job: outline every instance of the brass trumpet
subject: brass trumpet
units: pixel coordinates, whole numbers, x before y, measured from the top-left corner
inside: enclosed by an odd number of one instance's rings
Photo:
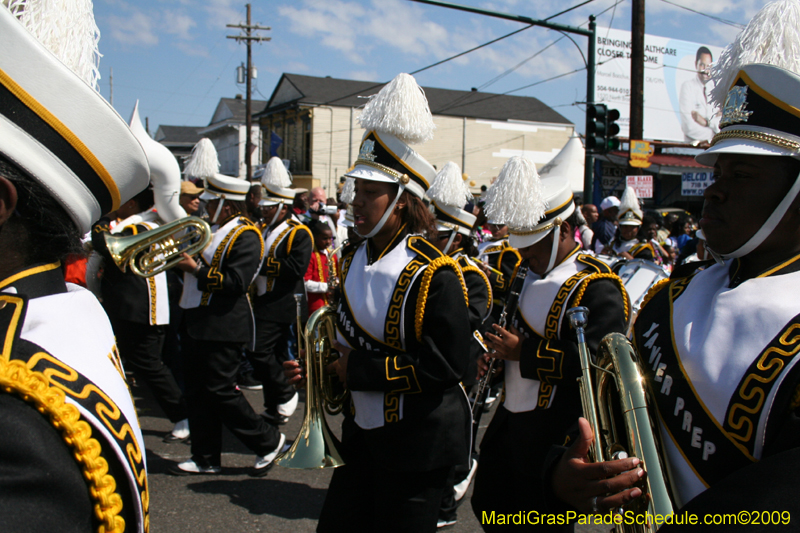
[[[576,307],[568,310],[566,314],[577,334],[579,353],[583,375],[579,380],[584,417],[588,420],[594,433],[594,442],[589,454],[595,462],[627,458],[633,456],[640,459],[642,468],[647,472],[646,485],[642,490],[649,496],[645,499],[639,498],[626,507],[636,513],[666,516],[673,513],[673,499],[665,461],[658,419],[650,403],[651,394],[644,380],[639,355],[625,336],[619,333],[610,333],[602,339],[598,349],[597,364],[592,363],[585,337],[584,329],[588,321],[588,308]],[[617,531],[630,532],[655,532],[659,527],[654,523],[641,524],[619,524]]]
[[[183,259],[182,254],[194,255],[202,252],[211,241],[212,233],[209,224],[198,217],[188,216],[140,234],[127,236],[120,236],[105,234],[105,242],[111,257],[115,264],[124,272],[130,267],[131,271],[138,276],[148,278],[173,267]]]
[[[347,391],[336,393],[335,377],[326,373],[326,366],[335,361],[338,356],[332,348],[332,341],[335,337],[336,312],[333,307],[325,306],[311,314],[305,329],[305,357],[303,362],[306,376],[306,396],[304,417],[299,435],[289,449],[278,456],[275,463],[286,468],[303,469],[336,468],[345,464],[338,449],[339,442],[332,433],[326,421],[324,412],[334,415],[339,413],[343,409]]]

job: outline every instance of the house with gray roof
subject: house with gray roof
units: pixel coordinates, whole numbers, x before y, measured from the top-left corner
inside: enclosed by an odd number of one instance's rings
[[[242,96],[237,94],[235,98],[221,98],[216,108],[209,125],[199,130],[200,136],[209,138],[216,148],[220,163],[220,172],[226,175],[246,178],[246,161],[245,156],[246,134],[246,101]],[[252,139],[255,149],[251,155],[251,162],[253,166],[260,164],[262,152],[261,143],[261,131],[256,121],[254,121],[251,130]],[[251,100],[252,115],[262,112],[268,102],[260,100]]]
[[[200,131],[206,127],[202,126],[182,126],[160,125],[155,134],[154,139],[167,147],[177,159],[182,171],[185,165],[185,158],[189,156],[194,146],[202,137]]]
[[[438,169],[449,161],[455,161],[468,176],[471,188],[477,192],[482,185],[489,185],[507,159],[515,155],[525,155],[541,167],[551,160],[573,135],[574,125],[567,119],[534,97],[508,95],[423,87],[437,127],[432,141],[413,147]],[[288,162],[297,186],[306,187],[321,185],[334,192],[339,179],[355,162],[363,132],[356,120],[368,97],[377,93],[385,83],[380,83],[283,73],[268,102],[253,116],[261,126],[263,140],[263,162],[274,154]]]

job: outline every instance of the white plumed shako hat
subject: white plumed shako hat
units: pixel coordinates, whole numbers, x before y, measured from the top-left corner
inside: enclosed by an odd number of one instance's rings
[[[80,231],[86,232],[101,215],[113,211],[149,185],[148,163],[144,151],[125,121],[97,91],[97,40],[99,35],[89,3],[80,12],[73,7],[68,13],[63,3],[30,1],[15,4],[13,13],[0,1],[0,135],[0,153],[20,170],[44,186],[63,207]],[[47,36],[47,47],[38,41],[38,36]]]

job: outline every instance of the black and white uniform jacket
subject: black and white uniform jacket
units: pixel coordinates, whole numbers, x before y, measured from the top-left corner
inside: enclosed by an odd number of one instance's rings
[[[800,462],[800,426],[798,419],[800,371],[800,300],[796,294],[800,285],[800,255],[752,279],[737,279],[739,260],[697,271],[685,277],[668,280],[655,287],[636,320],[633,337],[656,403],[672,486],[680,508],[695,497],[701,509],[717,510],[739,505],[735,513],[744,510],[787,510],[791,504],[797,513],[796,485]]]
[[[578,253],[581,248],[577,247],[543,278],[529,270],[520,295],[518,310],[512,322],[524,337],[520,361],[505,361],[505,390],[504,407],[513,414],[551,408],[559,395],[560,406],[571,405],[580,413],[580,399],[576,380],[581,374],[576,337],[565,315],[567,310],[578,305],[590,308],[586,338],[591,353],[595,353],[602,337],[611,332],[626,332],[629,315],[627,298],[621,281],[606,264],[590,255]]]
[[[93,249],[104,258],[103,274],[101,280],[101,292],[104,306],[109,317],[149,325],[165,325],[170,323],[169,300],[166,271],[147,278],[141,277],[133,273],[128,266],[124,273],[113,263],[106,244],[105,235],[131,236],[140,234],[159,227],[157,216],[152,212],[136,215],[121,222],[111,231],[109,227],[110,219],[102,218],[91,230]]]
[[[186,325],[189,335],[196,340],[207,340],[229,342],[242,342],[252,345],[255,331],[252,310],[247,291],[255,279],[263,258],[264,246],[260,231],[248,218],[237,215],[212,226],[213,237],[210,244],[197,259],[201,266],[197,274],[184,273],[184,285],[180,305],[186,312]]]
[[[35,265],[0,282],[0,328],[4,338],[0,364],[0,479],[0,513],[3,531],[123,531],[144,532],[148,530],[149,491],[146,470],[145,447],[133,402],[115,346],[111,324],[93,293],[76,285],[65,283],[59,263]]]
[[[491,283],[483,271],[471,258],[464,254],[460,249],[450,255],[455,260],[459,267],[467,287],[468,295],[468,301],[470,320],[470,326],[473,331],[478,331],[482,323],[490,314],[493,308],[492,297],[493,293]]]
[[[655,254],[652,244],[646,241],[643,242],[638,239],[633,239],[626,241],[622,241],[615,239],[611,244],[610,248],[615,255],[619,255],[625,252],[629,253],[634,259],[642,259],[652,261],[654,260]]]
[[[337,339],[343,344],[352,348],[347,365],[347,384],[351,394],[355,424],[375,454],[386,459],[391,468],[410,471],[425,471],[466,462],[470,448],[470,411],[466,395],[460,384],[468,366],[471,335],[466,287],[458,266],[452,258],[445,256],[421,236],[406,235],[403,227],[385,250],[375,250],[371,239],[344,250],[342,262],[342,292],[337,308]]]
[[[497,319],[502,310],[507,295],[521,260],[519,252],[510,246],[507,238],[497,241],[488,241],[480,244],[478,259],[502,274],[490,271],[488,275],[492,290],[493,304],[492,315]]]
[[[293,323],[296,319],[296,302],[293,294],[303,294],[303,308],[301,312],[303,317],[307,316],[307,304],[305,297],[304,276],[308,268],[313,249],[313,238],[309,229],[291,214],[287,219],[271,229],[265,228],[262,234],[265,244],[265,257],[256,282],[256,295],[254,303],[255,320],[282,323]]]

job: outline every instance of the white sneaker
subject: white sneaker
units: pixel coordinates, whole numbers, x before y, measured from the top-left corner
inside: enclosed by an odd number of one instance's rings
[[[470,470],[467,477],[462,481],[454,486],[454,491],[455,501],[460,501],[464,497],[477,469],[478,463],[473,457]]]
[[[254,467],[253,476],[258,477],[265,475],[274,465],[274,460],[278,454],[288,449],[288,445],[286,446],[286,436],[281,432],[278,446],[270,453],[263,456],[257,456]]]
[[[164,438],[164,442],[182,442],[187,440],[190,436],[190,431],[189,426],[188,419],[183,419],[176,423],[172,431]]]
[[[299,399],[299,393],[295,392],[294,396],[288,401],[277,406],[277,413],[286,417],[290,417],[295,411],[297,407]]]
[[[439,519],[437,522],[437,529],[452,526],[456,524],[458,520],[447,520]]]
[[[212,474],[221,474],[221,466],[209,466],[205,467],[199,465],[194,461],[190,459],[186,461],[173,466],[169,468],[169,472],[176,475]]]

